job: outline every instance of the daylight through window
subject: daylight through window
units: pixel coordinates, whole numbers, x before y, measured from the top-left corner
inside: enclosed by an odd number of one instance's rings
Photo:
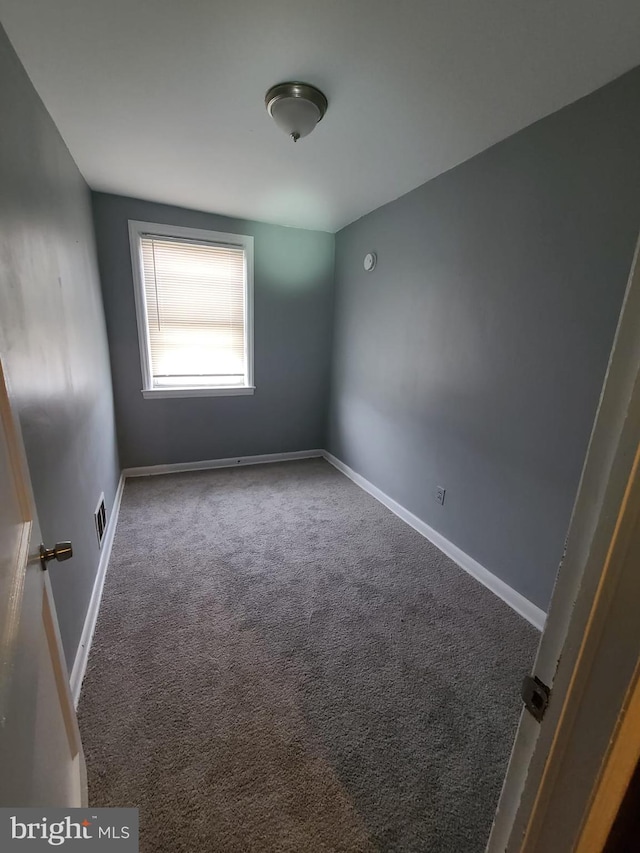
[[[246,246],[152,233],[138,232],[140,288],[144,306],[146,361],[145,389],[152,391],[167,389],[181,390],[248,388],[251,384],[249,342],[249,298],[247,252]]]

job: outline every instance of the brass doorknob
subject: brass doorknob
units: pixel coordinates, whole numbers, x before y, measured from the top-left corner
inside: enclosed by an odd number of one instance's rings
[[[69,541],[63,541],[56,544],[52,549],[47,549],[42,543],[40,546],[40,558],[43,570],[47,568],[47,563],[53,559],[62,562],[69,559],[73,556],[72,543]]]

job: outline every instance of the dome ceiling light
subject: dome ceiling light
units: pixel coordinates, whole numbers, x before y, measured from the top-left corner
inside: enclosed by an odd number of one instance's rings
[[[265,107],[278,126],[288,134],[295,142],[311,133],[318,122],[324,117],[328,104],[327,99],[321,91],[309,84],[298,82],[285,82],[271,87],[265,96]]]

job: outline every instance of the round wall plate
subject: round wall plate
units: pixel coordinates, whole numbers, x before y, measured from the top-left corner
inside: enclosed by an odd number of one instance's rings
[[[375,253],[369,253],[365,255],[363,264],[365,271],[370,272],[376,267],[377,257]]]

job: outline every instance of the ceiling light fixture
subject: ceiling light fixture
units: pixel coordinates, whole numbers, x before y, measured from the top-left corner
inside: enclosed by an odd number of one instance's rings
[[[324,117],[328,104],[327,99],[321,91],[309,84],[298,82],[286,82],[274,86],[265,94],[265,107],[278,126],[288,134],[295,142],[311,133],[318,122]]]

